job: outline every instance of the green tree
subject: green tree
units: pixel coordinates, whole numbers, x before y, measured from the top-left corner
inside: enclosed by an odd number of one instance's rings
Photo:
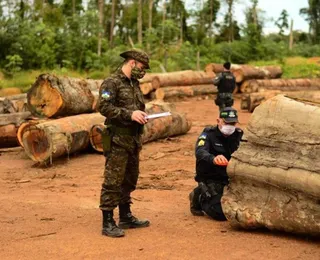
[[[307,22],[308,21],[309,23],[309,31],[313,43],[320,43],[320,0],[308,0],[309,6],[309,7],[304,8],[300,9],[300,14],[304,16]]]
[[[287,11],[285,9],[281,12],[280,16],[275,23],[275,24],[279,29],[279,35],[283,36],[284,30],[289,28],[289,24],[288,19],[289,15]]]

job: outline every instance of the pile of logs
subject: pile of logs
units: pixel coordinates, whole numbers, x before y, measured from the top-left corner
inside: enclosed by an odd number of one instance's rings
[[[51,163],[56,158],[85,150],[92,144],[96,150],[95,145],[101,147],[101,133],[96,134],[94,130],[99,130],[97,126],[102,128],[106,118],[96,111],[97,102],[99,94],[99,90],[102,80],[75,79],[67,77],[59,77],[49,74],[42,74],[37,79],[27,94],[22,94],[15,96],[4,97],[0,99],[0,137],[1,147],[10,147],[19,145],[23,147],[26,153],[32,160],[42,163]],[[143,142],[149,142],[161,138],[188,133],[191,127],[191,123],[184,114],[178,113],[172,105],[168,103],[154,101],[147,104],[147,113],[149,114],[168,111],[172,112],[172,116],[152,120],[144,127]]]
[[[320,79],[310,79],[305,78],[301,79],[281,79],[259,80],[253,80],[245,81],[240,87],[241,94],[242,93],[250,93],[257,92],[263,89],[264,90],[271,90],[292,91],[315,90],[320,90]]]
[[[263,91],[252,93],[247,94],[243,94],[241,98],[241,109],[244,110],[248,110],[249,112],[253,112],[255,108],[261,104],[263,102],[279,94],[282,94],[287,96],[291,98],[297,99],[314,102],[315,103],[320,103],[320,90],[318,91],[288,91],[272,90],[270,91]]]
[[[231,69],[231,70],[235,77],[236,81],[237,84],[240,85],[247,80],[254,79],[271,79],[280,78],[283,72],[280,66],[265,66],[261,67],[246,65],[242,65],[232,64]],[[210,73],[215,73],[215,74],[223,72],[223,68],[222,64],[209,63],[211,64],[207,64],[205,68],[205,72]]]
[[[182,71],[163,73],[146,74],[146,75],[141,81],[141,89],[146,98],[152,100],[156,99],[159,100],[172,100],[176,98],[190,97],[195,96],[202,95],[217,94],[217,88],[213,84],[213,80],[216,74],[212,72],[209,73],[200,71],[185,70],[187,71]]]
[[[319,158],[320,150],[320,103],[305,102],[278,95],[261,104],[253,113],[248,124],[246,133],[247,143],[241,143],[239,150],[233,154],[227,169],[230,180],[229,186],[225,188],[222,200],[223,211],[232,226],[253,229],[263,227],[270,229],[319,236],[320,232],[320,162]]]

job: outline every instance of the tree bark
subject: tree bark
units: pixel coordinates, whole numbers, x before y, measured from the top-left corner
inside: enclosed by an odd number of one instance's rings
[[[290,31],[289,42],[289,50],[291,51],[293,47],[293,22],[294,24],[293,19],[291,19]]]
[[[240,147],[233,155],[227,169],[230,181],[229,185],[224,191],[222,202],[223,211],[232,226],[241,227],[249,229],[262,227],[296,233],[320,236],[320,230],[320,163],[319,159],[320,149],[320,103],[301,102],[279,95],[258,106],[252,115],[248,124],[246,133],[247,143],[241,143]]]
[[[49,121],[35,125],[25,130],[22,136],[23,145],[26,153],[32,160],[42,163],[52,162],[53,159],[66,155],[81,151],[87,148],[89,144],[89,132],[93,125],[103,123],[105,119],[101,114],[97,113],[85,114],[67,117]]]
[[[159,74],[153,78],[152,83],[155,89],[158,89],[159,87],[176,86],[186,86],[190,85],[209,84],[213,84],[213,77],[214,79],[215,75],[213,72],[209,74],[205,72],[201,71],[197,71],[187,70],[186,71],[182,71],[163,73]]]
[[[37,79],[27,94],[28,104],[29,109],[34,115],[50,117],[66,116],[70,115],[93,112],[95,95],[92,91],[98,91],[101,84],[102,84],[102,80],[91,80],[79,79],[64,77],[58,77],[48,74],[42,74]]]
[[[243,82],[240,87],[240,91],[243,93],[250,93],[257,92],[262,89],[269,90],[295,91],[306,90],[320,90],[320,79],[308,79],[304,78],[302,79],[280,79],[258,80],[251,80]]]

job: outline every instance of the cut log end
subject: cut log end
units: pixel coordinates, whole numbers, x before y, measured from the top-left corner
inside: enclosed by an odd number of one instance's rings
[[[33,113],[42,116],[47,115],[45,116],[50,117],[56,114],[60,109],[63,105],[63,100],[59,92],[54,88],[53,88],[48,80],[42,80],[42,78],[40,83],[39,81],[39,87],[34,90],[37,92],[31,95],[28,101],[29,108],[32,112]]]
[[[23,138],[23,145],[28,156],[34,160],[34,161],[41,162],[47,161],[50,158],[51,154],[51,146],[47,136],[44,130],[35,128],[35,127],[30,126],[27,130],[24,131]]]
[[[95,151],[100,152],[102,153],[103,151],[102,139],[102,135],[101,134],[104,126],[102,125],[95,125],[91,128],[90,133],[90,143],[92,147]]]

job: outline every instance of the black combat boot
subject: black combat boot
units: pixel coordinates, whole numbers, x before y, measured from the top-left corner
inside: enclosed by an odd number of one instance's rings
[[[133,228],[137,228],[148,227],[150,224],[151,223],[147,220],[140,220],[133,216],[130,209],[130,204],[128,203],[124,204],[120,204],[119,207],[119,217],[120,215],[119,227],[125,229]]]
[[[103,216],[103,222],[102,235],[104,235],[112,237],[120,237],[124,236],[124,231],[116,225],[115,221],[113,218],[113,211],[107,211],[103,210],[102,212]]]
[[[190,207],[190,212],[195,216],[204,216],[204,214],[201,207],[199,200],[199,194],[194,194],[199,192],[201,191],[196,188],[196,189],[192,191],[189,195]]]

